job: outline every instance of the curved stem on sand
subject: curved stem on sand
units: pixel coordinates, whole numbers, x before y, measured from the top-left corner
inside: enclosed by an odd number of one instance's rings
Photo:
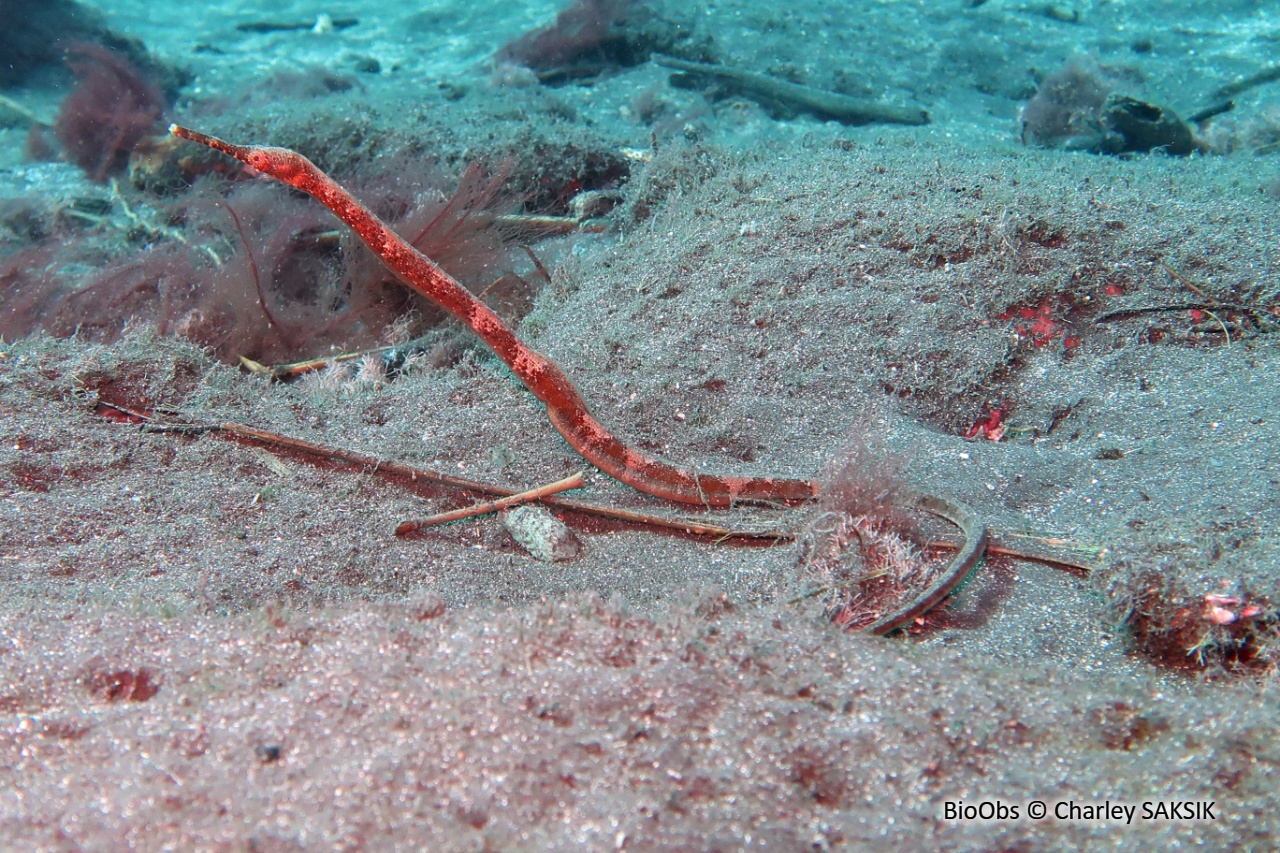
[[[986,527],[971,508],[959,503],[928,495],[919,494],[914,497],[917,508],[948,521],[960,529],[964,537],[964,543],[931,585],[890,612],[863,629],[871,634],[884,635],[902,627],[933,609],[964,581],[985,554],[988,536]]]

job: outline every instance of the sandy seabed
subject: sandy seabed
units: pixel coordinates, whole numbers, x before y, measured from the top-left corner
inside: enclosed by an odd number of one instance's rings
[[[114,343],[32,337],[0,346],[0,837],[12,849],[828,850],[855,849],[1273,848],[1278,830],[1276,426],[1276,219],[1273,158],[1252,153],[1123,159],[1022,147],[1015,117],[1029,81],[1081,52],[1129,70],[1152,101],[1199,105],[1221,81],[1253,71],[1267,10],[1242,2],[1174,28],[1124,4],[1096,6],[1074,24],[998,2],[943,13],[888,2],[841,28],[822,4],[724,3],[695,22],[721,59],[834,87],[872,78],[877,96],[923,101],[934,119],[928,127],[847,127],[667,86],[667,71],[642,63],[586,85],[538,86],[490,71],[493,49],[553,16],[545,3],[493,24],[486,2],[456,16],[434,8],[387,18],[371,3],[362,25],[330,35],[243,34],[227,18],[141,23],[138,4],[106,4],[110,22],[196,72],[174,117],[231,139],[292,144],[331,168],[428,139],[442,164],[513,153],[520,176],[640,149],[606,233],[548,240],[535,247],[553,269],[521,320],[521,336],[566,367],[602,421],[647,450],[702,469],[817,476],[850,445],[871,443],[868,482],[892,467],[914,486],[970,502],[999,530],[1065,537],[1098,555],[1092,576],[994,557],[939,611],[904,637],[876,638],[837,631],[815,599],[794,605],[801,545],[733,545],[567,515],[584,549],[569,563],[535,561],[490,517],[399,540],[396,523],[465,501],[458,494],[246,443],[144,432],[103,404],[177,411],[202,422],[231,421],[481,480],[528,487],[581,467],[530,396],[488,355],[456,335],[443,358],[381,382],[350,372],[276,385],[141,325]],[[371,55],[383,69],[344,91],[220,111],[212,105],[280,67],[348,70]],[[109,197],[67,164],[23,164],[15,136],[5,133],[5,197]],[[625,507],[672,511],[591,473],[589,498]],[[741,510],[714,519],[804,528],[812,513]],[[1002,820],[948,819],[959,802],[1020,810]],[[1133,817],[1057,814],[1057,804],[1134,806]],[[1266,89],[1241,97],[1233,122],[1269,114]],[[1000,408],[1004,431],[964,436]],[[1203,63],[1194,73],[1178,58],[1194,47]],[[305,18],[315,10],[296,2],[279,14]],[[163,204],[140,195],[129,211]]]

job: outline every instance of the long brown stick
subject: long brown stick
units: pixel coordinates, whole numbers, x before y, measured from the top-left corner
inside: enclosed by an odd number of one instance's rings
[[[233,422],[199,424],[186,422],[156,422],[151,413],[100,400],[100,404],[145,424],[148,431],[191,435],[221,433],[322,458],[361,466],[371,473],[393,474],[411,481],[435,482],[451,487],[479,493],[505,497],[518,494],[518,490],[446,474],[442,472],[412,466]],[[638,510],[630,510],[555,496],[542,497],[542,503],[559,509],[621,522],[674,530],[693,535],[715,537],[719,539],[745,539],[787,541],[794,539],[795,532],[778,528],[733,528],[688,518],[675,518]],[[955,550],[963,545],[945,542],[940,545]]]

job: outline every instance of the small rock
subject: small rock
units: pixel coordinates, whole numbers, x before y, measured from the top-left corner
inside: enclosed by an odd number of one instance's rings
[[[502,512],[502,520],[510,535],[535,558],[549,562],[569,561],[581,554],[582,544],[573,532],[544,506],[540,504],[526,504]]]

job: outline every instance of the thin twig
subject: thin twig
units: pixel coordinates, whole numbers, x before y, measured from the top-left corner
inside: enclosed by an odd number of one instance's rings
[[[1234,97],[1252,88],[1268,83],[1280,80],[1280,65],[1272,65],[1250,75],[1238,79],[1220,87],[1213,93],[1215,97],[1222,99]]]
[[[250,275],[257,293],[259,307],[267,321],[269,328],[279,331],[286,341],[290,340],[288,333],[275,319],[269,308],[262,284],[262,279],[253,248],[247,236],[237,213],[229,203],[224,201],[219,204],[228,214],[239,237],[245,252]]]
[[[399,537],[424,528],[501,511],[518,504],[537,501],[564,491],[583,487],[585,483],[582,471],[549,484],[495,500],[483,502],[436,514],[422,519],[403,522],[395,529],[395,535]]]

